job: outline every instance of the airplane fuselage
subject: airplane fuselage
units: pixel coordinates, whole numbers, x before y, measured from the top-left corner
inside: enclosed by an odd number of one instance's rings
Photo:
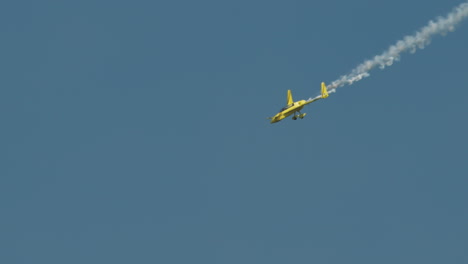
[[[301,110],[303,110],[302,109],[306,103],[306,100],[299,100],[301,101],[294,102],[291,106],[283,108],[282,110],[273,117],[272,118],[270,123],[274,123],[278,122],[287,117]]]

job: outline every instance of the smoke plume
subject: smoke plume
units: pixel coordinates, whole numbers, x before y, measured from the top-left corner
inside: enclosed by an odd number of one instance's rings
[[[458,6],[451,12],[444,17],[439,17],[434,21],[429,21],[429,23],[413,35],[407,36],[397,42],[380,55],[378,55],[371,59],[365,61],[352,70],[350,74],[342,76],[328,85],[329,91],[331,93],[335,92],[337,88],[341,87],[345,85],[350,85],[364,78],[369,76],[369,71],[378,66],[381,70],[387,66],[391,66],[395,61],[399,61],[401,53],[408,51],[413,54],[418,49],[422,49],[429,44],[433,36],[439,34],[443,34],[454,31],[456,25],[468,16],[468,1]]]

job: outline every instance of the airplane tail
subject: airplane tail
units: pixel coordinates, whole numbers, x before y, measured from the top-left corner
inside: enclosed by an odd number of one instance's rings
[[[327,98],[329,95],[327,89],[327,88],[324,82],[322,82],[321,85],[321,90],[322,98]]]

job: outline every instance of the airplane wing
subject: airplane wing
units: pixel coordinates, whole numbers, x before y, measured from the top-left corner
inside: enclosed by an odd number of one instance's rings
[[[289,106],[293,104],[294,102],[292,96],[291,90],[288,90],[287,93],[287,100],[286,105]]]

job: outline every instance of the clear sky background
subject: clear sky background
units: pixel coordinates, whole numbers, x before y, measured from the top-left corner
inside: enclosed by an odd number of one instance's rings
[[[0,263],[70,264],[79,263],[328,263],[387,264],[400,263],[468,263],[468,146],[467,142],[468,56],[468,22],[462,22],[454,33],[434,38],[432,44],[412,55],[403,53],[401,61],[386,69],[371,71],[371,76],[305,108],[306,119],[270,124],[266,117],[274,115],[286,102],[286,89],[292,89],[295,100],[318,95],[322,80],[328,83],[349,72],[359,63],[380,53],[406,35],[412,34],[431,19],[449,12],[463,0],[425,1],[326,0],[306,1],[205,1],[49,1],[3,1],[0,5],[1,58],[0,99]]]

